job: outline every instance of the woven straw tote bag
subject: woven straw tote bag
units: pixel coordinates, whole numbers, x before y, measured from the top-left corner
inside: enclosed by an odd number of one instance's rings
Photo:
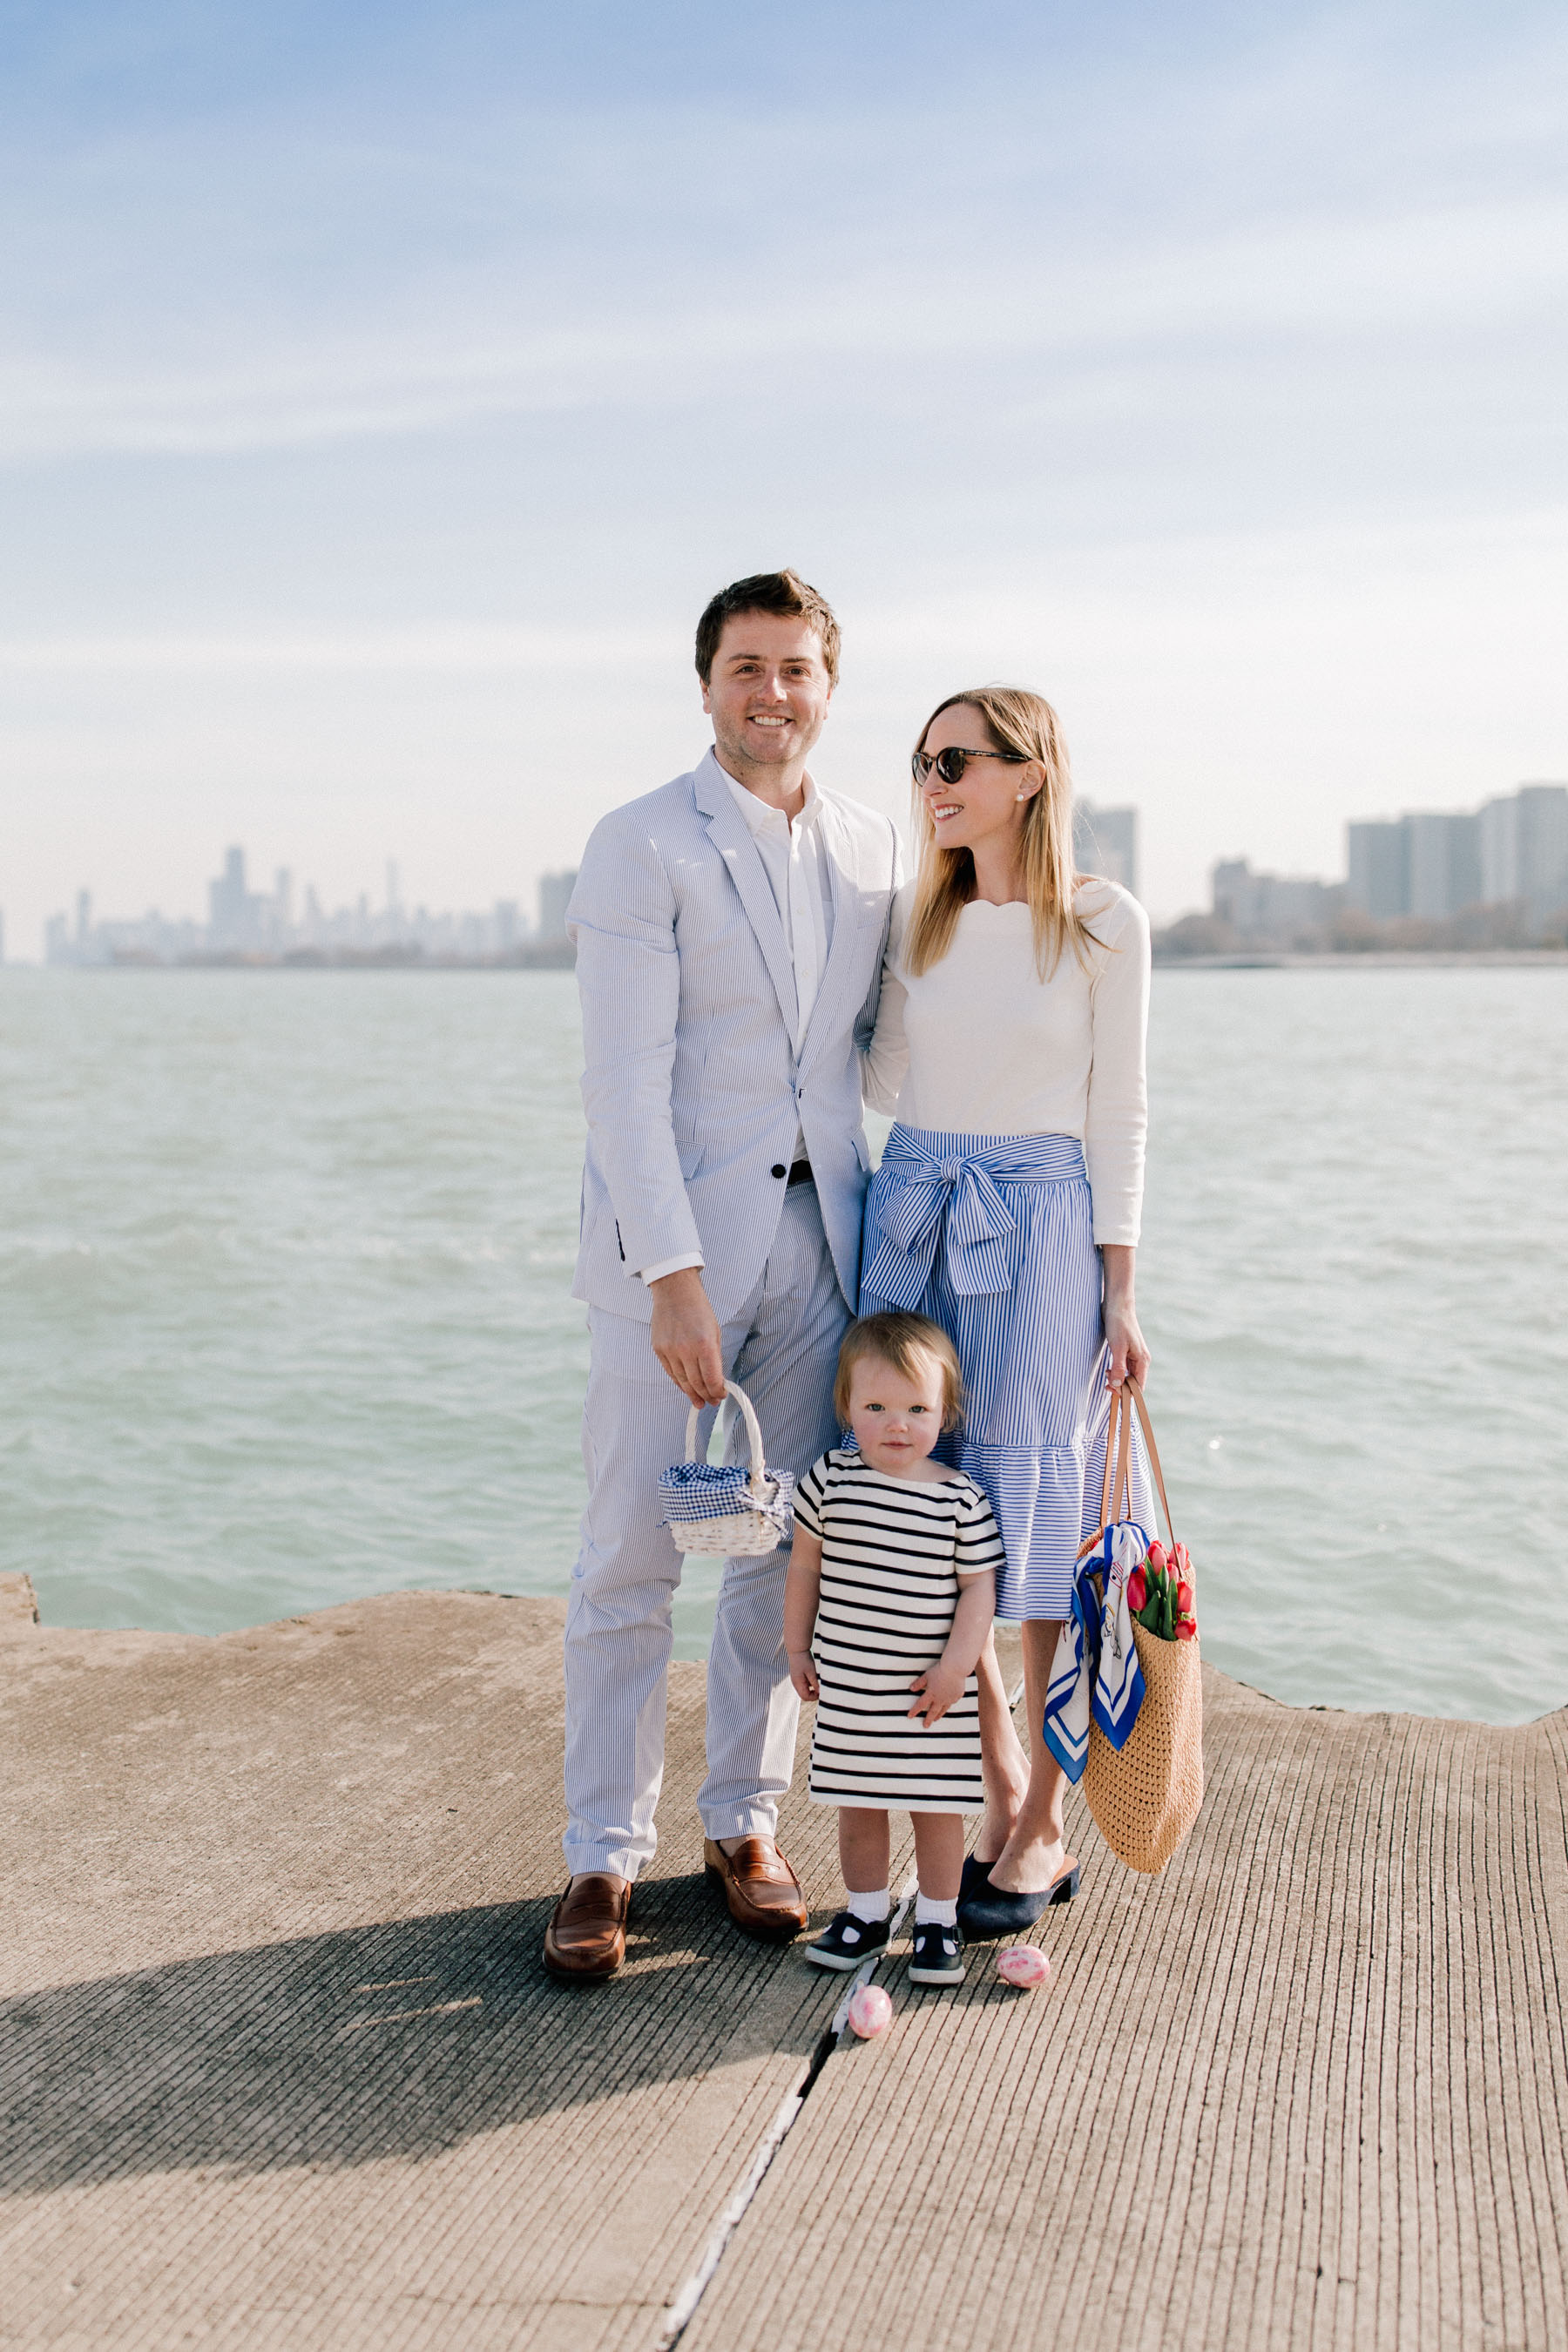
[[[746,1426],[750,1450],[750,1475],[738,1493],[749,1496],[748,1507],[719,1516],[669,1518],[669,1532],[682,1553],[739,1557],[765,1555],[779,1546],[784,1530],[795,1481],[766,1467],[761,1430],[754,1409],[741,1386],[727,1380],[726,1391],[738,1404]],[[687,1423],[685,1463],[696,1465],[700,1408],[692,1406]]]
[[[1155,1875],[1165,1868],[1195,1823],[1205,1792],[1200,1637],[1166,1643],[1135,1622],[1131,1628],[1145,1693],[1131,1731],[1119,1752],[1098,1724],[1091,1721],[1082,1787],[1096,1825],[1117,1857],[1134,1871]],[[1146,1404],[1137,1383],[1131,1380],[1112,1396],[1101,1503],[1101,1528],[1080,1550],[1079,1558],[1102,1538],[1106,1524],[1130,1516],[1131,1441],[1134,1410],[1141,1423],[1171,1546],[1175,1542],[1164,1482]],[[1195,1595],[1195,1572],[1187,1571]]]

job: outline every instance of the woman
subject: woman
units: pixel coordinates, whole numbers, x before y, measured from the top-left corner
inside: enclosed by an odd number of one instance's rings
[[[1150,958],[1147,919],[1130,893],[1107,881],[1074,876],[1068,758],[1052,706],[1026,689],[984,687],[951,697],[929,719],[913,755],[919,871],[896,903],[877,1027],[866,1066],[868,1099],[899,1117],[867,1203],[859,1314],[902,1307],[929,1316],[953,1338],[969,1396],[966,1428],[946,1443],[950,1459],[986,1489],[1007,1549],[996,1613],[1022,1623],[1030,1743],[1026,1763],[1013,1727],[993,1643],[979,1667],[988,1807],[966,1874],[960,1923],[973,1937],[1017,1931],[1077,1890],[1078,1868],[1063,1843],[1064,1777],[1042,1738],[1045,1696],[1081,1538],[1096,1528],[1110,1389],[1150,1366],[1133,1301],[1146,1129],[1145,1051]]]

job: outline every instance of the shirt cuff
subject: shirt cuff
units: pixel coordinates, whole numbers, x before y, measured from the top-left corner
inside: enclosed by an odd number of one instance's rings
[[[640,1277],[646,1285],[649,1285],[675,1272],[689,1268],[701,1268],[705,1262],[700,1253],[686,1253],[658,1261],[648,1266],[639,1269]]]

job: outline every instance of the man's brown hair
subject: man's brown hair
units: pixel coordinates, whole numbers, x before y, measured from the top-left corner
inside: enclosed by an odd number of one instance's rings
[[[696,633],[696,668],[704,688],[710,685],[712,667],[724,625],[731,617],[754,612],[805,619],[817,631],[830,683],[837,685],[840,639],[839,625],[826,599],[791,568],[780,571],[747,576],[716,593],[702,613]]]
[[[840,1348],[834,1392],[834,1410],[841,1426],[847,1428],[853,1372],[858,1364],[870,1359],[883,1360],[906,1380],[918,1380],[924,1367],[934,1360],[942,1374],[942,1429],[948,1432],[961,1425],[964,1412],[963,1383],[957,1353],[949,1336],[928,1318],[904,1310],[889,1310],[859,1319],[849,1326]]]

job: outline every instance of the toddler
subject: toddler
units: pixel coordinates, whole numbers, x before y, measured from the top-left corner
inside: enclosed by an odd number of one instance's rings
[[[930,1458],[940,1436],[962,1419],[962,1377],[952,1344],[936,1325],[912,1313],[886,1311],[851,1325],[840,1349],[834,1407],[856,1445],[826,1452],[799,1483],[795,1504],[796,1529],[784,1592],[784,1640],[793,1687],[817,1703],[808,1782],[813,1801],[836,1805],[847,1906],[805,1952],[812,1963],[847,1971],[889,1944],[889,1807],[911,1814],[920,1884],[910,1979],[920,1985],[957,1985],[964,1975],[956,1909],[964,1850],[963,1816],[984,1809],[976,1664],[991,1624],[1004,1547],[985,1494],[968,1475]]]

